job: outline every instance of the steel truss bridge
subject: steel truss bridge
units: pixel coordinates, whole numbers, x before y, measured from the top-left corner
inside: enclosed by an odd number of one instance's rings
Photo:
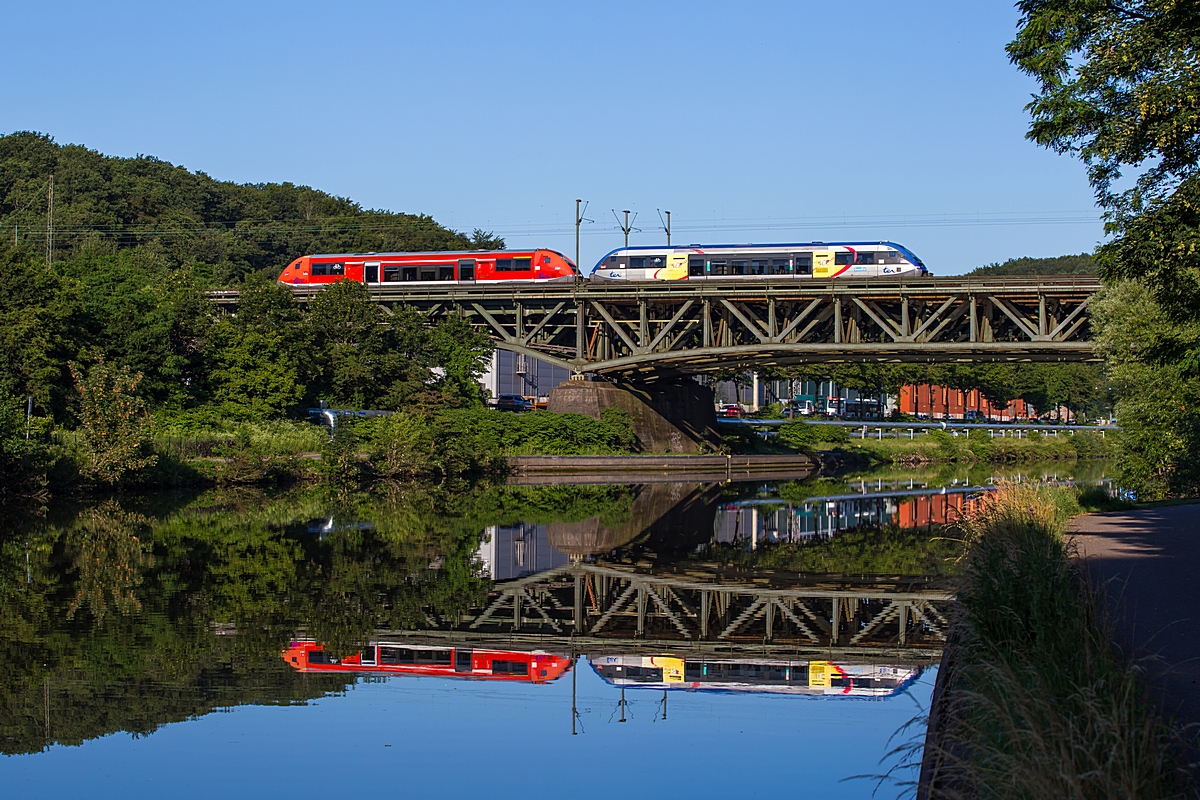
[[[409,305],[433,321],[454,313],[487,332],[500,347],[555,364],[577,374],[589,373],[641,381],[727,369],[744,369],[814,363],[1098,361],[1091,348],[1088,304],[1101,283],[1091,275],[1056,278],[936,278],[815,281],[790,278],[649,283],[589,282],[557,284],[393,285],[371,287],[372,298],[386,309]],[[236,305],[236,292],[215,292],[212,297],[220,305]],[[293,287],[297,298],[306,303],[321,287]]]
[[[953,592],[944,581],[920,578],[816,579],[765,571],[741,574],[698,565],[679,573],[653,574],[630,566],[579,562],[495,585],[484,604],[468,614],[427,618],[427,627],[408,636],[500,640],[515,643],[570,646],[582,652],[622,649],[767,653],[855,652],[865,655],[904,649],[932,656],[944,646]]]

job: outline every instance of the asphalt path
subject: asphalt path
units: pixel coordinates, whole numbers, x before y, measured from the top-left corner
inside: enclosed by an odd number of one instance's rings
[[[1200,723],[1200,504],[1086,515],[1075,519],[1072,526],[1081,555],[1085,558],[1092,574],[1104,588],[1118,646],[1143,664],[1151,694],[1165,714],[1179,724]]]

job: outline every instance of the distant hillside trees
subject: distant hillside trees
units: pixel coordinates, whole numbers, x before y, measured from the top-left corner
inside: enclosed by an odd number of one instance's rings
[[[30,244],[33,253],[46,252],[49,178],[53,175],[55,260],[71,261],[83,253],[92,258],[109,256],[121,250],[138,249],[169,270],[190,266],[204,283],[226,285],[256,271],[274,275],[295,257],[308,253],[503,248],[504,240],[478,228],[469,236],[442,226],[428,216],[366,209],[351,200],[292,183],[240,184],[218,180],[150,156],[113,158],[79,145],[58,145],[49,135],[21,132],[0,137],[0,241]]]
[[[994,263],[976,268],[969,273],[970,276],[1008,276],[1033,275],[1097,274],[1098,265],[1090,254],[1082,253],[1077,255],[1068,255],[1053,257],[1023,257],[1013,258],[1001,263]]]

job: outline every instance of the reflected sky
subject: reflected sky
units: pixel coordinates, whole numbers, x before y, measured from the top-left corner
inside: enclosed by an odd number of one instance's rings
[[[578,672],[546,685],[426,678],[394,678],[382,682],[356,683],[345,693],[290,707],[243,706],[164,727],[144,739],[117,733],[73,747],[56,746],[44,753],[0,759],[0,780],[9,796],[86,797],[172,796],[177,798],[256,797],[297,791],[305,797],[462,796],[470,792],[501,799],[548,791],[587,796],[736,797],[773,793],[829,799],[871,797],[873,780],[842,780],[856,774],[881,772],[889,738],[927,705],[937,670],[929,669],[901,695],[883,699],[776,696],[669,691],[664,720],[662,691],[626,690],[626,723],[619,722],[621,693],[582,663]],[[573,679],[577,698],[579,735],[570,735]],[[893,797],[899,789],[884,787],[879,797]]]

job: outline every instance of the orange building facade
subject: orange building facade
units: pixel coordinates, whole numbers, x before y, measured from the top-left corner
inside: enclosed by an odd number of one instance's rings
[[[898,409],[905,414],[926,416],[932,419],[966,419],[968,411],[978,412],[981,421],[990,420],[1006,422],[1036,417],[1036,410],[1019,398],[1002,407],[992,404],[977,390],[964,390],[935,385],[920,384],[902,386],[898,400]]]

